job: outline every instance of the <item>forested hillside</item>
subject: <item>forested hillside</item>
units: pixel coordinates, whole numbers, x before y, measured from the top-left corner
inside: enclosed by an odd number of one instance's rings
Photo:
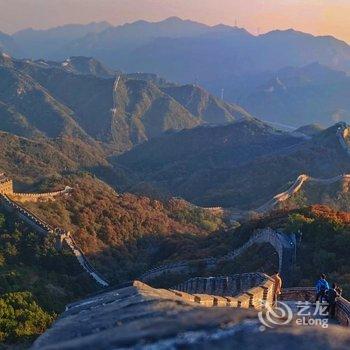
[[[349,212],[350,210],[349,183],[349,178],[344,178],[328,183],[317,182],[318,180],[306,182],[298,192],[294,194],[287,200],[279,204],[278,207],[283,208],[297,208],[317,204],[327,205],[335,210]]]
[[[130,171],[136,179],[133,189],[142,192],[144,182],[175,196],[181,196],[190,201],[203,206],[221,206],[249,210],[254,210],[277,194],[288,189],[299,175],[306,174],[318,178],[327,178],[350,172],[349,156],[339,141],[338,133],[340,124],[323,131],[309,139],[278,131],[257,120],[249,120],[225,126],[211,127],[203,127],[168,135],[145,143],[114,159],[114,164]]]
[[[7,213],[0,212],[0,342],[7,344],[21,343],[24,349],[54,321],[58,314],[62,312],[66,304],[84,296],[88,293],[98,290],[93,281],[82,270],[76,259],[69,250],[58,251],[56,247],[56,242],[53,236],[43,237],[34,232],[19,221]]]
[[[4,118],[0,123],[0,130],[27,137],[45,137],[51,139],[69,139],[73,148],[75,143],[94,156],[97,162],[99,156],[125,151],[140,143],[161,135],[165,132],[192,128],[206,123],[223,124],[252,117],[240,107],[224,102],[198,87],[191,85],[182,86],[166,82],[159,78],[151,79],[149,75],[134,74],[123,74],[109,70],[93,58],[73,57],[63,62],[16,60],[0,54],[0,74],[2,87],[0,95],[0,108]]]
[[[221,216],[196,207],[182,200],[173,199],[164,202],[146,197],[137,196],[127,193],[119,195],[103,182],[86,174],[82,174],[59,179],[61,186],[68,185],[72,187],[73,191],[70,197],[59,199],[55,202],[31,204],[25,204],[28,208],[52,225],[70,230],[75,240],[97,269],[115,283],[135,278],[152,266],[158,264],[182,254],[199,240],[215,231],[225,227]],[[48,189],[57,186],[57,180],[43,184]]]
[[[349,237],[350,227],[350,216],[348,212],[336,211],[326,206],[315,205],[296,210],[276,212],[269,217],[262,219],[260,224],[267,225],[274,227],[284,227],[287,232],[299,232],[299,238],[300,242],[297,249],[297,253],[296,268],[293,281],[294,285],[305,286],[313,286],[321,271],[326,274],[329,281],[337,283],[342,287],[346,298],[350,297],[350,266],[348,258],[348,252],[350,248],[350,241]]]

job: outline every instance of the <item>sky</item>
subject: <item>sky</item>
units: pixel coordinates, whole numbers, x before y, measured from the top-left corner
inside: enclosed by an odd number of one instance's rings
[[[261,33],[276,29],[285,29],[292,28],[317,35],[332,35],[350,43],[350,0],[0,0],[0,30],[9,33],[28,27],[42,29],[72,23],[88,23],[94,21],[107,21],[114,25],[130,22],[141,19],[152,21],[158,21],[171,16],[176,16],[186,19],[190,19],[211,25],[222,23],[244,27],[254,34]]]

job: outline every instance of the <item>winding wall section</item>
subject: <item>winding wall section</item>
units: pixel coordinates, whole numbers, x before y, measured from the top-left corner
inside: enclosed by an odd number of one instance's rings
[[[342,180],[350,180],[350,174],[339,175],[331,178],[327,178],[323,179],[319,178],[314,178],[304,174],[301,174],[297,179],[290,188],[286,191],[276,195],[269,201],[263,205],[253,211],[260,213],[264,213],[270,211],[275,208],[278,204],[283,202],[287,200],[296,193],[300,191],[300,190],[306,182],[315,183],[326,185],[332,184]]]
[[[59,228],[55,228],[48,224],[44,221],[39,218],[33,213],[28,210],[19,204],[10,199],[7,195],[1,194],[0,197],[0,202],[2,206],[5,210],[15,214],[22,220],[37,232],[45,236],[49,234],[57,234],[57,235],[61,242],[64,241],[72,251],[76,257],[79,263],[86,272],[99,284],[104,287],[110,286],[109,284],[92,266],[84,254],[77,245],[74,241],[69,232]]]
[[[28,202],[34,202],[51,200],[55,199],[55,197],[61,196],[67,194],[72,191],[72,187],[66,186],[65,189],[59,191],[43,193],[19,193],[15,192],[7,195],[14,201],[23,203]]]
[[[209,258],[190,262],[188,261],[183,261],[154,268],[141,275],[140,280],[146,282],[166,274],[173,273],[183,273],[185,272],[190,273],[194,271],[193,262],[200,263],[207,269],[215,268],[221,261],[233,261],[249,249],[253,244],[269,243],[274,247],[279,257],[279,271],[288,285],[289,280],[296,258],[296,238],[294,234],[289,235],[268,228],[266,229],[260,230],[247,241],[244,245],[222,257],[218,258]]]

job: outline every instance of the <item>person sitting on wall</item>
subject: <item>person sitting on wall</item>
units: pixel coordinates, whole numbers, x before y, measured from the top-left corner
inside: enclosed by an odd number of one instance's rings
[[[276,302],[278,297],[281,293],[282,287],[282,280],[279,274],[279,272],[275,272],[277,273],[273,276],[275,284],[274,295],[274,301]]]
[[[327,310],[328,314],[330,318],[334,318],[335,316],[335,310],[337,298],[338,298],[341,296],[339,292],[339,288],[334,282],[332,285],[332,288],[327,291],[326,295],[326,299],[328,303]]]
[[[327,281],[326,282],[326,277],[323,273],[320,277],[320,278],[316,283],[316,302],[320,301],[322,303],[324,298],[325,298],[326,291],[329,290],[329,285]]]

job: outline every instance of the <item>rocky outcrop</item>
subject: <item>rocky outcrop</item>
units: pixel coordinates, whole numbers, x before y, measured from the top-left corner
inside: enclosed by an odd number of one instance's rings
[[[306,350],[311,349],[347,349],[350,342],[350,334],[347,328],[331,325],[326,329],[319,327],[300,327],[294,323],[269,329],[262,328],[255,311],[226,307],[205,307],[205,303],[201,304],[195,302],[189,298],[185,298],[171,291],[152,288],[139,282],[134,282],[130,286],[96,295],[82,301],[69,305],[67,309],[51,328],[34,343],[32,350],[69,350],[142,349],[220,349],[224,350],[239,349],[256,350],[267,349],[271,350],[290,349]]]

